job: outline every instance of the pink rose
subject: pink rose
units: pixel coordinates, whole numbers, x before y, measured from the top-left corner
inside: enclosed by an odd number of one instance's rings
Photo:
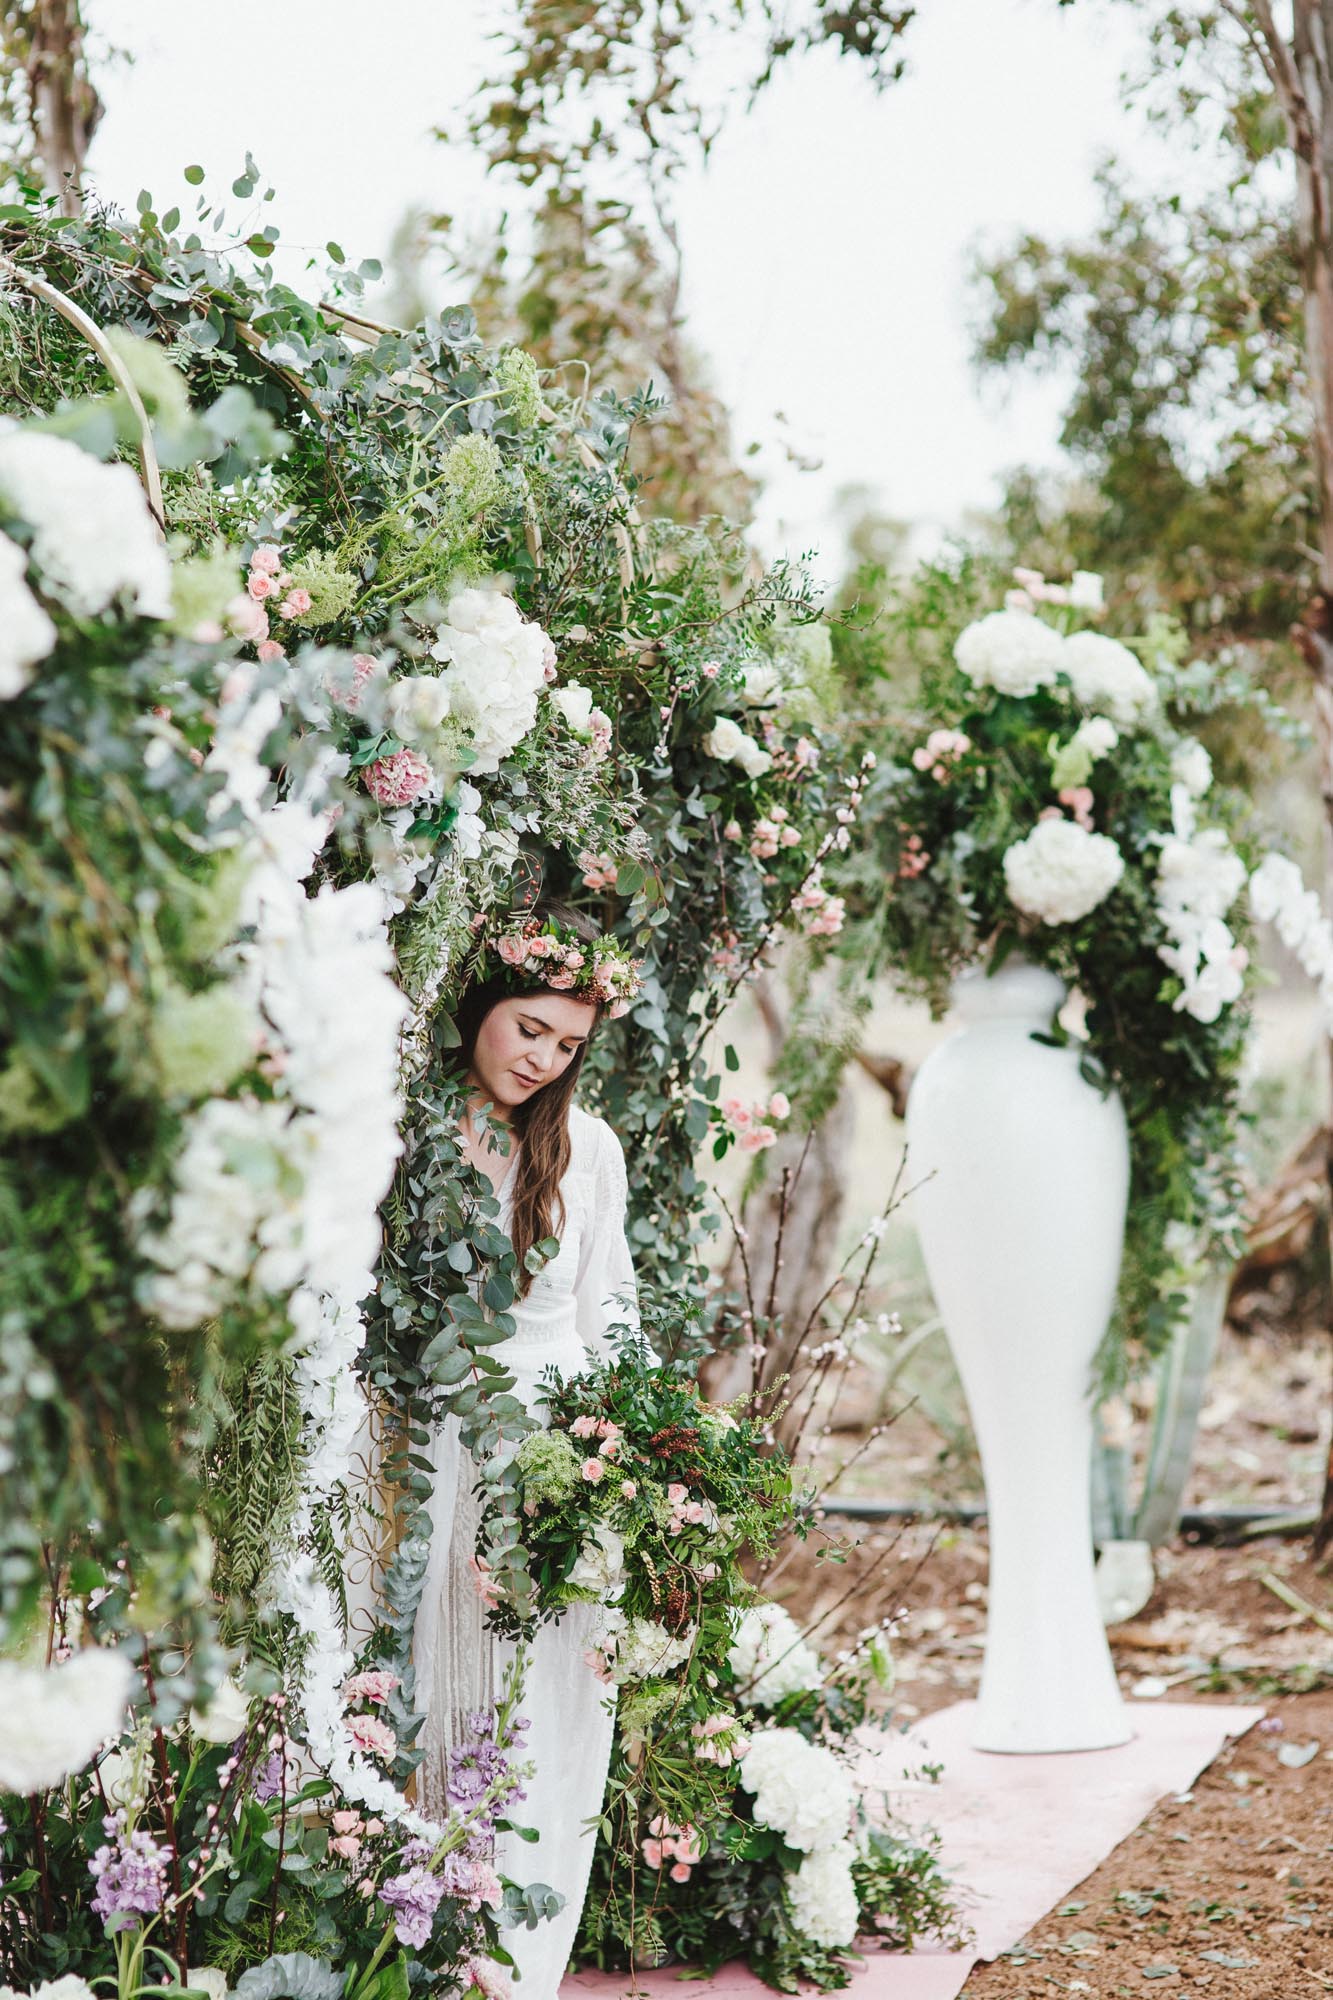
[[[249,567],[251,571],[270,576],[274,576],[281,567],[281,556],[278,548],[272,544],[260,544],[250,558]]]
[[[431,767],[416,751],[405,748],[388,757],[378,759],[363,769],[362,778],[367,790],[382,805],[393,807],[410,805],[428,789],[432,781]]]
[[[543,958],[551,954],[555,949],[555,940],[544,934],[539,933],[528,942],[528,950],[530,957]]]
[[[226,627],[236,638],[256,644],[269,636],[269,618],[262,605],[254,601],[246,594],[242,593],[232,598],[226,606]]]
[[[637,1494],[637,1483],[631,1479],[626,1479],[621,1484],[620,1490],[623,1498],[627,1501],[633,1501]]]
[[[483,1996],[483,2000],[511,2000],[512,1988],[507,1971],[492,1960],[475,1957],[464,1959],[462,1968],[465,1980],[478,1989]]]
[[[723,1101],[720,1108],[724,1117],[738,1130],[742,1130],[749,1125],[751,1118],[751,1111],[739,1097],[731,1097]]]
[[[566,991],[572,989],[576,983],[576,975],[571,971],[563,969],[547,975],[545,982],[552,990]]]
[[[275,587],[271,576],[263,573],[251,571],[247,581],[247,592],[251,599],[258,603],[271,596]]]
[[[1094,801],[1094,796],[1090,788],[1085,786],[1063,788],[1058,794],[1059,802],[1070,809],[1077,824],[1087,830],[1091,830],[1093,826],[1092,810]]]
[[[581,1470],[582,1478],[588,1483],[596,1485],[605,1477],[605,1468],[600,1458],[593,1457],[584,1461]]]
[[[609,1437],[602,1444],[600,1448],[601,1456],[606,1459],[613,1459],[617,1457],[621,1448],[621,1440],[616,1437]]]
[[[598,1435],[599,1429],[599,1420],[592,1415],[584,1414],[576,1418],[570,1426],[571,1435],[581,1438],[589,1438]]]
[[[355,1834],[348,1834],[335,1837],[329,1843],[329,1851],[349,1861],[355,1860],[361,1851],[362,1842]]]
[[[285,619],[290,619],[304,615],[311,609],[312,601],[309,591],[299,586],[289,591],[279,607],[281,616]]]
[[[650,1867],[659,1868],[663,1865],[664,1856],[663,1845],[660,1840],[650,1838],[643,1841],[642,1848],[644,1859]]]
[[[785,1093],[779,1091],[772,1094],[769,1101],[768,1113],[771,1118],[780,1119],[786,1119],[790,1114],[791,1109],[790,1102]]]
[[[384,1822],[376,1817],[366,1822],[365,1832],[368,1837],[376,1837],[384,1832]]]
[[[362,1823],[359,1813],[353,1810],[338,1810],[331,1815],[332,1824],[336,1833],[345,1834],[362,1831]]]
[[[612,1002],[608,1010],[609,1018],[614,1019],[620,1018],[629,1011],[629,1001],[622,999],[618,999]]]
[[[257,657],[261,663],[266,663],[275,659],[286,658],[286,649],[278,641],[267,639],[259,643],[257,649]]]
[[[346,1718],[345,1727],[355,1746],[367,1754],[387,1759],[393,1758],[397,1748],[396,1737],[392,1729],[378,1717],[359,1715]]]
[[[742,1151],[754,1153],[767,1148],[775,1143],[778,1136],[774,1127],[762,1123],[742,1133],[739,1141]],[[813,934],[816,923],[821,920],[817,919],[806,928]]]
[[[670,1868],[670,1876],[673,1881],[680,1883],[687,1882],[691,1877],[691,1867],[682,1861],[678,1861]]]
[[[716,679],[720,671],[720,664],[715,661],[709,661],[702,664],[701,672],[704,677],[710,679]]]
[[[498,954],[504,963],[512,967],[521,966],[527,954],[527,948],[522,938],[507,933],[498,940],[497,948]]]
[[[723,830],[723,837],[729,841],[738,842],[742,837],[742,829],[740,823],[734,818],[729,820]]]
[[[683,1484],[673,1483],[668,1486],[667,1497],[669,1503],[674,1507],[679,1507],[685,1504],[688,1498],[688,1490]]]

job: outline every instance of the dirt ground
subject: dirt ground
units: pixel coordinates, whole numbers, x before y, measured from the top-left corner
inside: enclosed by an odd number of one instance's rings
[[[1065,1992],[1098,2000],[1126,1994],[1205,1990],[1229,2000],[1295,2000],[1333,1992],[1333,1637],[1273,1592],[1274,1581],[1333,1619],[1333,1582],[1316,1572],[1304,1544],[1269,1537],[1235,1549],[1182,1543],[1159,1553],[1157,1591],[1140,1616],[1110,1633],[1123,1691],[1140,1699],[1218,1701],[1264,1706],[1265,1722],[1223,1753],[1186,1796],[1167,1799],[1011,1953],[974,1971],[964,1990],[968,2000],[1040,2000]],[[818,1621],[822,1646],[835,1651],[875,1617],[896,1615],[894,1713],[903,1721],[976,1693],[984,1635],[986,1554],[984,1530],[868,1529],[849,1524],[855,1545],[844,1562],[820,1561],[810,1547],[774,1583],[793,1609]]]
[[[1141,1613],[1109,1634],[1122,1688],[1138,1699],[1243,1702],[1266,1708],[1265,1722],[1220,1756],[1185,1797],[1167,1799],[1014,1950],[971,1974],[965,2000],[1045,2000],[1048,1995],[1114,1996],[1199,1990],[1231,2000],[1298,2000],[1333,1992],[1333,1632],[1333,1568],[1318,1572],[1302,1537],[1257,1536],[1228,1546],[1183,1538],[1157,1553],[1155,1594]],[[824,1527],[848,1546],[810,1544],[773,1572],[768,1586],[807,1622],[825,1652],[835,1652],[872,1623],[894,1619],[895,1713],[903,1721],[976,1693],[987,1617],[985,1526],[879,1526],[829,1517]],[[1320,1489],[1328,1420],[1328,1340],[1229,1337],[1215,1372],[1187,1504],[1311,1507]],[[913,1411],[857,1467],[854,1489],[902,1499],[922,1492],[967,1499],[966,1451],[942,1446],[939,1431]]]

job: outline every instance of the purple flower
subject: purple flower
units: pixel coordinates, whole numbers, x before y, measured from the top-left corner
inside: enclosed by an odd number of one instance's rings
[[[427,1943],[437,1909],[446,1892],[444,1880],[421,1865],[414,1865],[402,1874],[382,1883],[378,1893],[381,1901],[396,1912],[395,1933],[398,1942],[418,1949]]]
[[[99,1847],[88,1866],[98,1885],[91,1907],[102,1918],[109,1932],[140,1927],[135,1919],[159,1912],[165,1893],[170,1852],[142,1829],[127,1836],[123,1810],[104,1823],[109,1842]]]

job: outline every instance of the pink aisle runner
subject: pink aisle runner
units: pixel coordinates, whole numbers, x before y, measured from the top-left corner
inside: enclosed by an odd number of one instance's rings
[[[871,1953],[851,1978],[849,2000],[956,2000],[974,1964],[1013,1947],[1133,1830],[1162,1797],[1186,1790],[1229,1741],[1244,1734],[1264,1715],[1262,1708],[1180,1703],[1132,1704],[1135,1738],[1120,1748],[1087,1753],[1017,1757],[974,1751],[967,1742],[974,1703],[959,1703],[928,1717],[904,1737],[878,1738],[869,1769],[891,1795],[897,1818],[939,1830],[943,1860],[957,1888],[964,1920],[976,1933],[968,1952]],[[738,1964],[705,1981],[674,1968],[639,1975],[584,1973],[565,1979],[560,2000],[606,2000],[634,1991],[661,2000],[706,1992],[723,2000],[755,2000],[769,1990]],[[939,1784],[902,1789],[903,1775],[937,1762],[945,1767]]]

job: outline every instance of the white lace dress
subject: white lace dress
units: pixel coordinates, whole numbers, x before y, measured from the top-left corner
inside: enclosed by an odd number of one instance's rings
[[[613,1704],[583,1657],[593,1637],[597,1606],[571,1606],[556,1624],[543,1624],[533,1643],[522,1711],[531,1721],[526,1743],[536,1771],[512,1817],[540,1834],[536,1844],[501,1834],[495,1867],[520,1883],[542,1881],[565,1896],[565,1907],[554,1920],[503,1935],[521,1973],[521,2000],[554,2000],[575,1939],[595,1841],[587,1824],[601,1809],[612,1740]],[[540,1419],[536,1396],[542,1374],[553,1365],[567,1379],[581,1370],[589,1356],[610,1350],[609,1327],[634,1322],[634,1274],[625,1234],[627,1183],[621,1144],[606,1122],[570,1108],[571,1163],[560,1186],[566,1210],[559,1252],[534,1279],[526,1297],[512,1308],[517,1332],[491,1351],[515,1378],[515,1392]],[[449,1418],[431,1441],[435,1472],[430,1557],[413,1639],[417,1705],[426,1712],[419,1784],[423,1809],[444,1816],[447,1749],[464,1739],[467,1713],[490,1706],[512,1649],[484,1631],[484,1612],[469,1561],[474,1552],[478,1508],[471,1491],[476,1470],[460,1446],[457,1421]],[[512,1166],[500,1194],[500,1226],[507,1224]]]

